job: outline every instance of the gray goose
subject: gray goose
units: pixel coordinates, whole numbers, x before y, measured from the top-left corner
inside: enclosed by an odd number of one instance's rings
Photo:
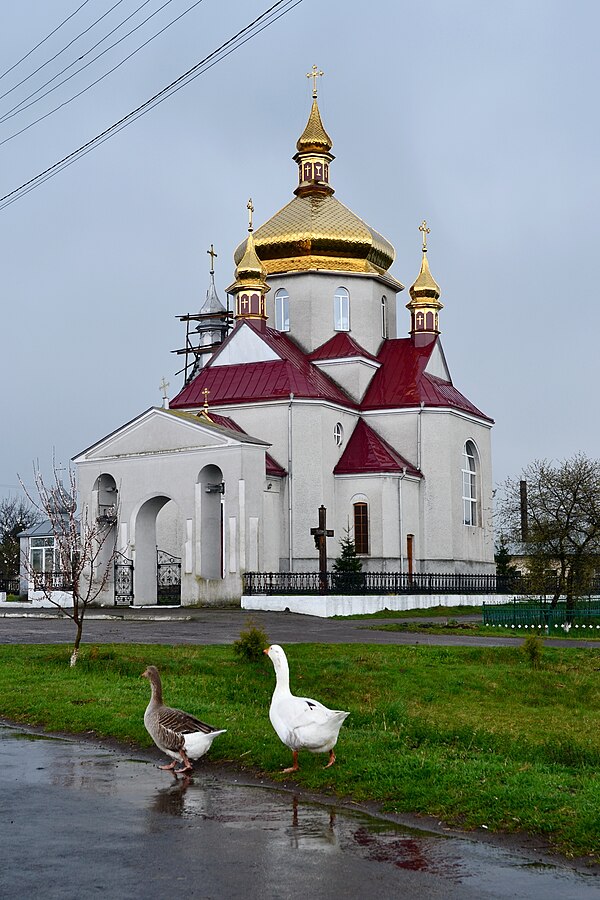
[[[226,729],[218,730],[184,711],[166,706],[163,701],[161,680],[157,668],[150,664],[141,675],[149,679],[152,693],[151,698],[144,715],[144,726],[158,748],[173,759],[172,763],[158,767],[164,770],[171,770],[176,774],[187,774],[193,770],[192,760],[200,759],[209,749],[214,739],[219,735],[225,733]],[[180,759],[183,763],[183,768],[175,769]]]

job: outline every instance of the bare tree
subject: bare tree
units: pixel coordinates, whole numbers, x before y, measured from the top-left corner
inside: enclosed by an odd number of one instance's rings
[[[513,542],[519,544],[530,561],[532,574],[540,578],[551,567],[557,568],[557,578],[553,601],[555,606],[560,596],[566,595],[568,609],[573,607],[575,597],[584,593],[600,559],[600,461],[587,458],[584,454],[579,453],[557,464],[547,460],[536,460],[524,469],[520,480],[508,479],[505,483],[497,508],[501,532]]]
[[[0,500],[0,577],[7,578],[15,578],[19,573],[19,541],[18,534],[41,521],[41,516],[38,510],[31,504],[29,500],[22,497],[7,497]]]
[[[52,481],[48,485],[39,470],[34,470],[35,483],[39,499],[33,499],[22,484],[29,501],[49,520],[54,540],[55,554],[54,571],[47,573],[33,572],[30,560],[25,560],[28,574],[36,588],[42,591],[49,602],[61,610],[75,624],[75,638],[70,659],[70,666],[76,665],[82,637],[85,614],[105,588],[109,579],[116,552],[116,529],[101,518],[93,518],[88,506],[78,512],[78,497],[75,471],[68,469],[68,485],[64,484],[54,464]],[[67,604],[56,598],[59,590],[72,595],[73,605]]]

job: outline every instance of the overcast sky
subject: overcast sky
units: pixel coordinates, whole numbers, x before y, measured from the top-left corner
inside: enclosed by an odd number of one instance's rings
[[[331,179],[338,198],[394,244],[397,256],[391,271],[408,288],[420,269],[420,221],[428,219],[430,268],[442,291],[441,337],[455,386],[496,422],[493,434],[495,484],[539,457],[563,458],[578,451],[600,457],[596,392],[599,380],[597,258],[600,230],[597,214],[600,158],[598,111],[600,4],[581,0],[497,2],[304,0],[279,21],[84,158],[0,212],[3,326],[0,371],[3,398],[0,497],[14,492],[18,472],[30,483],[34,459],[47,471],[54,450],[59,464],[161,400],[159,382],[166,376],[172,397],[182,385],[181,358],[169,352],[184,345],[184,327],[176,317],[200,309],[208,283],[208,246],[216,245],[216,286],[222,301],[233,276],[233,251],[246,234],[246,201],[252,195],[257,227],[291,199],[296,180],[295,143],[306,122],[311,100],[307,73],[315,62],[325,73],[318,86],[323,122],[334,143]],[[269,6],[268,0],[205,0],[97,86],[0,147],[0,197],[94,137],[202,59]],[[0,44],[3,71],[18,60],[79,6],[82,0],[23,0],[3,5]],[[96,63],[33,107],[0,123],[0,142],[76,93],[190,6],[194,0],[172,0],[165,9]],[[8,91],[115,4],[115,0],[89,0],[66,25],[0,81],[0,93]],[[0,100],[0,116],[132,13],[142,0],[122,0],[111,14],[38,74]],[[114,39],[165,2],[150,0]],[[401,306],[400,337],[408,332],[408,312]]]

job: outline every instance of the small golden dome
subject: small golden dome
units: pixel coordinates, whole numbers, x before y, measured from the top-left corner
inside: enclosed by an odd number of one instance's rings
[[[263,281],[266,275],[266,271],[257,254],[253,233],[249,232],[248,236],[245,242],[240,246],[244,248],[244,252],[236,268],[235,276],[237,281],[258,280]]]
[[[422,262],[420,271],[416,280],[409,290],[412,300],[422,299],[433,300],[439,300],[441,290],[431,274],[425,248],[424,247]]]
[[[308,121],[303,133],[297,142],[296,148],[300,152],[329,152],[332,147],[332,141],[323,126],[316,98],[313,98],[312,106]]]

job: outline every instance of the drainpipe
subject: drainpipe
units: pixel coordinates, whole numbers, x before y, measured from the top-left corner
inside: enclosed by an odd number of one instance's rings
[[[288,415],[288,461],[287,465],[288,471],[288,526],[289,538],[288,542],[289,568],[290,573],[293,569],[293,539],[292,535],[293,521],[293,476],[292,421],[292,405],[294,397],[293,391],[289,394]]]
[[[400,573],[404,575],[404,564],[403,541],[403,514],[402,491],[402,482],[406,475],[407,468],[403,466],[402,473],[398,479],[398,495],[399,517],[399,545],[400,567]]]
[[[421,416],[425,404],[421,401],[418,416],[418,423],[417,446],[417,469],[421,470],[422,442],[422,429]]]

